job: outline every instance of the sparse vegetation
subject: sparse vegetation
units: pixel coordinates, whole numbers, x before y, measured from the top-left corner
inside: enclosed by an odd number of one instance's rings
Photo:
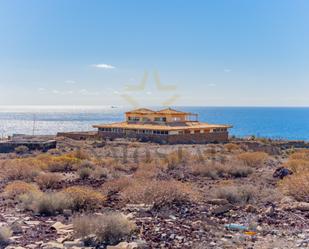
[[[228,152],[232,152],[239,151],[241,149],[239,145],[232,143],[228,143],[224,145],[224,147]]]
[[[4,246],[8,245],[10,241],[10,237],[12,236],[12,232],[10,228],[7,226],[1,226],[0,229],[0,246]]]
[[[293,153],[290,157],[292,159],[298,159],[305,160],[309,160],[309,149],[301,149],[303,150],[298,150]]]
[[[62,177],[60,174],[54,173],[46,173],[42,172],[35,178],[35,182],[38,184],[41,189],[50,189],[56,187],[58,183],[60,183],[62,179]]]
[[[226,199],[228,201],[233,204],[244,204],[254,202],[256,198],[256,191],[254,187],[250,185],[245,185],[247,186],[238,186],[240,187],[234,186],[227,186],[219,187],[219,188],[215,190],[214,194],[216,198],[222,199]]]
[[[226,164],[220,163],[214,163],[196,164],[192,165],[191,168],[192,174],[196,176],[208,177],[212,179],[218,179],[221,177],[245,177],[252,173],[252,168],[249,167],[235,161],[231,161],[229,162],[224,163]]]
[[[46,162],[47,164],[47,169],[51,172],[61,172],[72,171],[74,167],[75,166],[81,162],[80,159],[70,156],[66,155],[64,156],[60,156],[48,158]]]
[[[65,194],[60,192],[57,192],[53,193],[45,193],[37,194],[29,193],[21,195],[19,198],[23,205],[25,209],[30,210],[41,215],[44,215],[49,216],[54,215],[58,213],[62,213],[64,209],[68,209],[72,207],[72,202],[68,195]]]
[[[89,178],[93,171],[92,169],[87,167],[82,167],[84,168],[81,168],[78,170],[78,174],[80,179],[85,179]]]
[[[285,168],[286,167],[292,170],[293,173],[300,173],[304,171],[309,171],[309,160],[299,159],[291,159],[285,164]]]
[[[304,201],[309,202],[309,171],[304,171],[306,172],[297,173],[287,177],[282,180],[279,185],[285,194],[292,196],[297,200],[300,201]]]
[[[82,238],[86,241],[92,240],[92,242],[97,245],[104,244],[108,245],[112,245],[116,244],[127,237],[134,231],[136,227],[134,223],[120,213],[113,212],[115,213],[106,213],[102,215],[87,215],[76,218],[73,221],[74,230],[77,238]],[[94,233],[95,238],[91,237]]]
[[[17,197],[20,195],[24,194],[33,193],[37,194],[41,192],[40,191],[37,185],[20,181],[14,181],[10,183],[4,188],[4,196],[8,198],[12,198],[12,199]]]
[[[166,181],[162,181],[152,180],[154,181],[146,180],[147,181],[138,180],[131,184],[121,192],[122,199],[126,202],[136,204],[136,203],[147,204],[152,204],[158,208],[174,203],[181,203],[189,201],[195,201],[198,199],[198,195],[189,184],[185,184],[178,181],[172,180]]]
[[[19,146],[15,148],[15,152],[16,154],[20,154],[21,155],[29,152],[29,148],[26,146],[23,145]]]
[[[109,170],[107,168],[103,168],[103,167],[98,166],[91,172],[91,176],[95,179],[99,179],[98,180],[106,178],[108,178],[110,174]]]
[[[69,196],[72,202],[72,209],[75,210],[85,210],[94,209],[100,206],[105,203],[106,199],[107,199],[106,196],[99,192],[91,188],[87,187],[77,186],[73,186],[63,190],[63,193]]]
[[[111,180],[107,182],[102,185],[102,192],[108,195],[119,193],[119,192],[124,190],[126,188],[132,183],[132,179],[126,176],[125,176]]]
[[[178,146],[160,145],[134,142],[134,146],[129,143],[126,158],[112,157],[114,152],[121,156],[124,141],[117,140],[106,144],[101,148],[94,147],[92,142],[66,140],[65,145],[60,142],[57,151],[50,151],[38,155],[37,151],[21,156],[11,153],[0,157],[0,175],[3,188],[0,207],[4,214],[3,224],[8,223],[5,219],[18,211],[18,217],[31,217],[25,222],[16,221],[9,225],[17,239],[12,238],[12,246],[18,244],[35,244],[38,238],[43,241],[54,241],[56,234],[47,232],[51,224],[42,222],[48,219],[63,223],[58,226],[70,227],[73,220],[76,239],[81,237],[87,247],[104,247],[124,241],[131,242],[138,238],[145,239],[149,247],[159,248],[162,243],[161,234],[169,247],[175,248],[180,246],[181,236],[185,236],[188,247],[194,248],[196,239],[206,238],[205,242],[209,243],[208,234],[214,235],[214,240],[221,241],[212,231],[206,231],[202,217],[206,215],[209,219],[218,224],[238,223],[246,225],[247,217],[259,223],[264,228],[284,230],[276,225],[284,217],[284,222],[296,228],[302,227],[307,217],[303,211],[294,212],[301,218],[296,221],[289,210],[296,207],[309,201],[309,190],[308,161],[306,151],[297,149],[287,150],[273,150],[279,153],[267,160],[268,154],[259,152],[242,152],[254,150],[249,145],[247,150],[241,140],[235,140],[239,146],[235,144],[185,145],[180,151]],[[281,180],[272,176],[275,170],[286,168],[293,170],[293,175],[286,176]],[[179,241],[172,233],[178,234],[178,223],[186,234],[179,233]],[[141,157],[136,160],[137,149],[142,150]],[[220,226],[216,228],[221,235],[225,226]],[[127,216],[120,214],[115,210],[122,210]],[[224,247],[220,242],[216,242],[218,246]],[[289,195],[283,199],[282,193]],[[3,241],[0,234],[0,245]],[[145,149],[149,151],[145,157]],[[272,205],[277,207],[272,211]],[[40,216],[55,216],[45,218]],[[30,234],[26,229],[32,229]],[[278,188],[274,187],[278,182]]]
[[[268,158],[268,154],[264,152],[246,152],[238,155],[238,158],[247,166],[251,167],[255,167],[255,168],[263,166],[263,165],[267,159]]]
[[[1,175],[4,179],[11,180],[18,180],[33,181],[33,180],[42,170],[43,164],[39,161],[38,160],[25,158],[26,159],[17,159],[7,160],[3,162],[0,166],[0,169]]]

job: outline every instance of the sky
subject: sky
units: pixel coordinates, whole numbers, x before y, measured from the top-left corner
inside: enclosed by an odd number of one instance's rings
[[[197,106],[309,106],[309,0],[194,0],[190,1],[176,0],[132,0],[128,1],[116,0],[0,0],[0,105],[91,105],[136,106],[164,105]]]

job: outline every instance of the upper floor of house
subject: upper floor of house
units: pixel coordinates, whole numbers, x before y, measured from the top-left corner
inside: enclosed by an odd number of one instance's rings
[[[154,111],[146,108],[140,108],[130,111],[126,112],[125,115],[126,121],[129,123],[182,123],[190,121],[191,122],[198,121],[198,115],[193,113],[180,111],[169,108],[163,109],[158,111]]]

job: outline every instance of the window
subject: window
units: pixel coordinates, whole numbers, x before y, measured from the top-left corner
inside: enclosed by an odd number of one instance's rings
[[[140,119],[140,117],[130,117],[129,115],[128,120],[129,121],[138,122]]]
[[[179,117],[174,117],[173,116],[172,121],[175,122],[181,121],[181,118]]]
[[[155,117],[154,120],[156,122],[166,122],[166,117]]]
[[[149,122],[151,120],[149,118],[145,117],[141,118],[141,121],[144,122]]]

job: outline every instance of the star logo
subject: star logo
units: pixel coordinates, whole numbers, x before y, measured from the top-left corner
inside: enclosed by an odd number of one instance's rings
[[[135,107],[136,107],[140,106],[139,102],[136,97],[131,96],[129,93],[136,92],[143,92],[146,90],[146,86],[148,81],[149,75],[147,71],[145,71],[139,84],[135,85],[126,85],[125,90],[126,93],[122,94],[121,95],[122,98],[131,105]],[[154,71],[153,74],[154,79],[155,83],[155,87],[158,92],[174,92],[178,89],[176,85],[170,85],[162,84],[160,78],[158,71]],[[176,102],[177,100],[180,96],[179,95],[174,93],[174,94],[161,102],[160,101],[160,105],[167,106],[169,106]]]

